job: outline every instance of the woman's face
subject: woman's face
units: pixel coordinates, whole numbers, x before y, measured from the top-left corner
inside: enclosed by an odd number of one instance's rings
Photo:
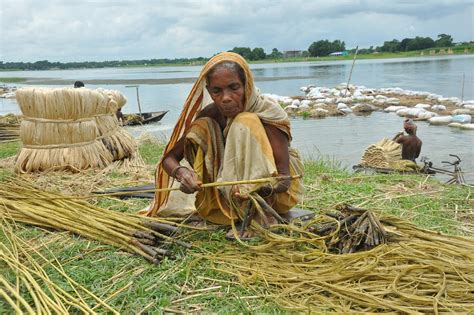
[[[236,72],[224,67],[222,67],[215,70],[212,75],[209,76],[208,83],[206,87],[212,99],[222,115],[228,118],[233,118],[244,111],[245,92],[243,83]]]

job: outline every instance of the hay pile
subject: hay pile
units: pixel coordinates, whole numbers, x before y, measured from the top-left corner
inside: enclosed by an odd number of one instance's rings
[[[390,168],[392,162],[400,160],[402,159],[401,152],[402,150],[401,145],[391,140],[385,138],[375,144],[370,145],[365,151],[362,157],[360,164],[363,166],[381,168]]]
[[[23,146],[19,154],[15,168],[19,172],[33,172],[51,170],[70,170],[75,171],[93,168],[104,168],[115,160],[130,157],[137,149],[134,139],[121,128],[115,115],[119,103],[124,101],[117,96],[112,97],[110,92],[103,90],[75,89],[71,88],[47,89],[28,88],[17,90],[17,98],[23,117],[20,128],[20,136]]]

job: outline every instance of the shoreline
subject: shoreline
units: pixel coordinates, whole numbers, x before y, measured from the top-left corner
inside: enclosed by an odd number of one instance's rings
[[[98,79],[86,80],[88,85],[130,85],[134,84],[161,85],[175,84],[192,83],[196,81],[197,77],[191,77],[187,78],[161,79]],[[65,85],[69,86],[74,84],[75,80],[71,79],[40,78],[33,78],[21,78],[25,80],[13,82],[26,85]],[[256,77],[253,79],[257,82],[304,79],[311,79],[315,76],[287,76],[285,77]],[[2,82],[2,78],[0,78],[0,83]]]
[[[367,54],[358,54],[356,60],[377,60],[413,58],[443,58],[453,56],[469,56],[474,55],[474,46],[467,52],[458,52],[456,51],[450,54],[446,53],[433,55],[421,53],[424,51],[418,51],[391,53]],[[202,66],[206,63],[202,62],[196,63],[191,63],[161,64],[147,65],[149,64],[111,67],[97,67],[89,68],[83,67],[62,69],[58,68],[54,68],[42,70],[0,69],[0,75],[4,72],[42,71],[59,71],[81,70],[104,69],[118,69],[141,68],[156,68],[179,67]],[[353,54],[346,56],[335,56],[313,57],[296,57],[273,59],[267,59],[251,61],[247,61],[250,64],[256,65],[261,64],[287,63],[310,62],[325,62],[329,61],[334,62],[351,61],[355,58]],[[0,83],[4,83],[3,79],[23,79],[21,78],[16,78],[0,77]],[[11,82],[15,84],[20,82]]]

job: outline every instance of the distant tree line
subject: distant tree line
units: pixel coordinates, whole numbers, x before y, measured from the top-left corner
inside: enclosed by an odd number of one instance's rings
[[[0,61],[0,70],[39,70],[62,69],[96,68],[115,67],[145,66],[154,65],[191,64],[203,64],[209,58],[199,57],[197,58],[157,59],[127,60],[121,60],[94,62],[50,62],[46,60],[34,62],[5,62]],[[396,39],[389,41],[385,41],[382,46],[359,49],[358,54],[368,54],[376,52],[401,52],[428,49],[438,47],[452,47],[454,44],[452,36],[447,34],[439,34],[436,41],[429,37],[425,37],[405,38],[400,41]],[[301,51],[298,56],[305,57],[322,57],[334,52],[338,52],[346,50],[344,41],[338,40],[330,41],[326,39],[313,42],[306,51]],[[253,61],[269,59],[273,60],[282,58],[287,56],[276,48],[273,48],[270,54],[266,54],[263,48],[235,47],[231,51],[239,54],[249,61]],[[294,50],[290,57],[296,56]],[[462,44],[473,44],[471,42]],[[349,51],[354,53],[355,49]]]
[[[5,62],[0,61],[0,70],[40,70],[63,69],[95,68],[120,67],[140,66],[157,65],[191,64],[201,64],[207,61],[209,58],[201,57],[196,58],[160,59],[125,60],[102,61],[96,62],[68,62],[64,63],[58,62],[50,62],[47,60],[32,62]]]
[[[453,39],[450,35],[444,34],[439,34],[437,40],[433,40],[433,39],[429,37],[425,37],[405,38],[399,42],[396,38],[391,41],[385,41],[381,47],[377,47],[376,51],[385,52],[399,52],[408,51],[419,50],[438,47],[450,47],[454,46]]]
[[[319,40],[321,41],[314,42],[310,45],[308,49],[309,55],[313,57],[322,56],[326,56],[330,54],[330,53],[344,51],[345,49],[345,45],[344,41],[336,40],[332,42],[328,40]]]

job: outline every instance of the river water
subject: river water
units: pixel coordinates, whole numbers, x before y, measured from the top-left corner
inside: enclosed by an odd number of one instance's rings
[[[34,85],[57,87],[60,81],[62,85],[78,80],[83,80],[88,88],[96,88],[100,87],[118,90],[125,94],[129,100],[123,111],[129,113],[138,111],[135,90],[125,86],[131,84],[139,84],[142,111],[170,110],[161,122],[147,126],[129,128],[135,136],[144,131],[150,132],[161,138],[167,137],[175,123],[185,99],[192,86],[191,80],[198,76],[201,66],[181,67],[133,68],[116,68],[73,70],[29,71],[0,72],[0,77],[23,77],[37,80]],[[459,97],[463,96],[465,100],[474,99],[474,55],[459,56],[427,57],[369,60],[357,60],[351,79],[352,84],[365,86],[370,88],[393,87],[419,91],[426,91],[448,97]],[[402,129],[402,119],[394,114],[376,112],[368,116],[331,117],[319,120],[292,119],[293,145],[305,155],[314,157],[321,155],[340,162],[347,167],[358,163],[365,148],[383,137],[391,137]],[[333,61],[331,62],[312,62],[257,64],[251,65],[255,78],[256,84],[262,92],[283,95],[303,95],[298,88],[311,84],[330,87],[347,81],[352,61]],[[458,154],[463,160],[462,164],[469,182],[474,183],[474,132],[460,130],[443,126],[431,126],[424,122],[418,122],[418,135],[423,140],[422,155],[429,157],[437,166],[441,166],[441,161],[450,159],[449,154]],[[14,100],[0,99],[0,115],[11,112],[18,113],[19,109]],[[99,83],[89,84],[87,80]]]

